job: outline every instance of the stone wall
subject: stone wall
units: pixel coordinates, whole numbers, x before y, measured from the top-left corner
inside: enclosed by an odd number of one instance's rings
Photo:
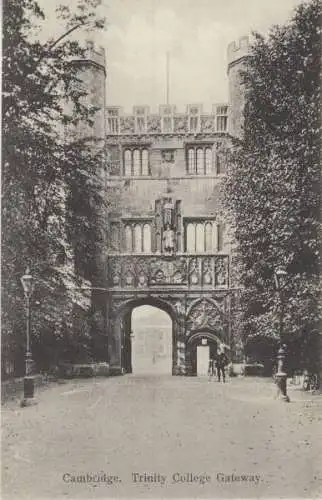
[[[249,51],[249,41],[248,37],[243,37],[236,42],[232,42],[228,47],[227,55],[228,65],[229,89],[229,130],[230,134],[240,138],[242,134],[243,120],[243,113],[245,101],[244,98],[244,89],[242,85],[240,72],[244,69]]]
[[[150,152],[149,160],[150,176],[135,177],[137,176],[111,175],[108,180],[107,197],[111,207],[110,220],[116,221],[122,218],[141,217],[153,217],[155,212],[155,201],[164,196],[170,196],[176,200],[181,200],[182,218],[213,218],[222,222],[224,218],[220,197],[220,184],[222,180],[222,175],[216,175],[216,165],[217,143],[228,144],[228,138],[210,136],[204,136],[199,140],[184,139],[176,137],[170,138],[160,136],[156,138],[150,137],[150,143],[146,145]],[[213,157],[212,172],[206,175],[191,175],[187,173],[187,163],[186,150],[187,146],[201,144],[212,147]],[[124,173],[122,162],[122,152],[127,146],[127,141],[124,137],[119,143],[119,172]],[[171,152],[171,161],[166,161],[164,157],[164,151]],[[224,251],[228,251],[227,246]]]

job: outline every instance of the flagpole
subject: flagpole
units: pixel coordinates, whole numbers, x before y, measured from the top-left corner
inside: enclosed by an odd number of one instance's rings
[[[169,102],[169,80],[170,62],[170,55],[169,51],[167,51],[166,56],[166,103],[168,106]]]

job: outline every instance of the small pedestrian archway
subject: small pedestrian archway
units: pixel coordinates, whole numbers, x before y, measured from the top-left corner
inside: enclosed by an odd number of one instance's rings
[[[215,360],[218,348],[222,342],[219,336],[214,332],[208,329],[195,332],[189,338],[187,345],[187,349],[191,365],[191,375],[200,376],[205,376],[208,374],[209,360]]]
[[[142,305],[132,309],[131,317],[131,359],[132,373],[136,375],[145,374],[153,375],[172,374],[172,321],[168,313],[161,309],[150,305]]]

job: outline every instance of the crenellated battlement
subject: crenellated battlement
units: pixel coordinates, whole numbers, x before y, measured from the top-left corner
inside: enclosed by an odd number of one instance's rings
[[[227,51],[227,61],[228,67],[235,62],[248,55],[249,53],[250,44],[250,40],[248,36],[244,36],[235,41],[231,42],[228,46]]]
[[[92,62],[104,68],[104,72],[106,69],[106,55],[104,47],[95,45],[93,41],[87,41],[86,44],[86,50],[84,60]]]
[[[211,112],[204,112],[202,104],[188,104],[185,111],[179,111],[176,106],[164,104],[159,106],[158,110],[151,110],[149,106],[133,106],[132,113],[128,114],[124,112],[123,108],[119,106],[109,106],[105,108],[106,116],[106,122],[108,135],[129,134],[158,134],[163,133],[174,134],[197,133],[207,133],[209,134],[218,132],[223,133],[227,132],[229,107],[227,103],[217,103],[212,106]]]

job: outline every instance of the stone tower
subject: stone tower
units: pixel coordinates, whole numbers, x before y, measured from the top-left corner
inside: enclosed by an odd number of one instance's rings
[[[77,69],[78,82],[77,87],[84,92],[82,103],[85,107],[94,111],[91,117],[92,124],[83,119],[70,131],[75,140],[85,140],[91,149],[95,163],[95,169],[103,190],[105,186],[105,160],[104,156],[105,134],[105,100],[106,78],[106,64],[104,48],[95,46],[93,42],[88,42],[84,56],[78,59],[74,59],[72,63]],[[78,240],[77,236],[74,251],[74,269],[83,288],[87,288],[89,292],[83,292],[84,297],[74,302],[74,329],[77,334],[82,332],[86,316],[90,311],[92,316],[91,327],[93,335],[92,348],[94,352],[101,352],[104,360],[105,358],[104,351],[105,345],[101,335],[104,330],[104,318],[106,314],[106,301],[102,301],[99,291],[106,283],[104,245],[106,236],[105,223],[107,216],[104,206],[95,204],[93,207],[95,212],[97,231],[95,238],[95,252],[90,263],[83,260],[81,246],[77,244]],[[83,234],[79,233],[79,240],[82,241]],[[95,203],[91,199],[90,204]]]
[[[92,118],[94,122],[92,126],[86,123],[79,124],[77,128],[77,134],[78,138],[91,137],[95,137],[95,139],[105,139],[105,91],[106,69],[105,50],[101,47],[95,47],[93,42],[88,41],[85,54],[82,59],[74,60],[72,64],[77,65],[79,71],[80,85],[86,93],[83,103],[89,107],[95,107],[96,111]]]
[[[240,138],[242,134],[243,122],[243,110],[245,102],[243,85],[242,85],[240,72],[245,66],[246,59],[249,52],[249,36],[245,36],[229,44],[227,52],[227,62],[228,66],[227,70],[229,81],[229,94],[230,116],[230,121],[229,130],[231,135],[235,137]]]

